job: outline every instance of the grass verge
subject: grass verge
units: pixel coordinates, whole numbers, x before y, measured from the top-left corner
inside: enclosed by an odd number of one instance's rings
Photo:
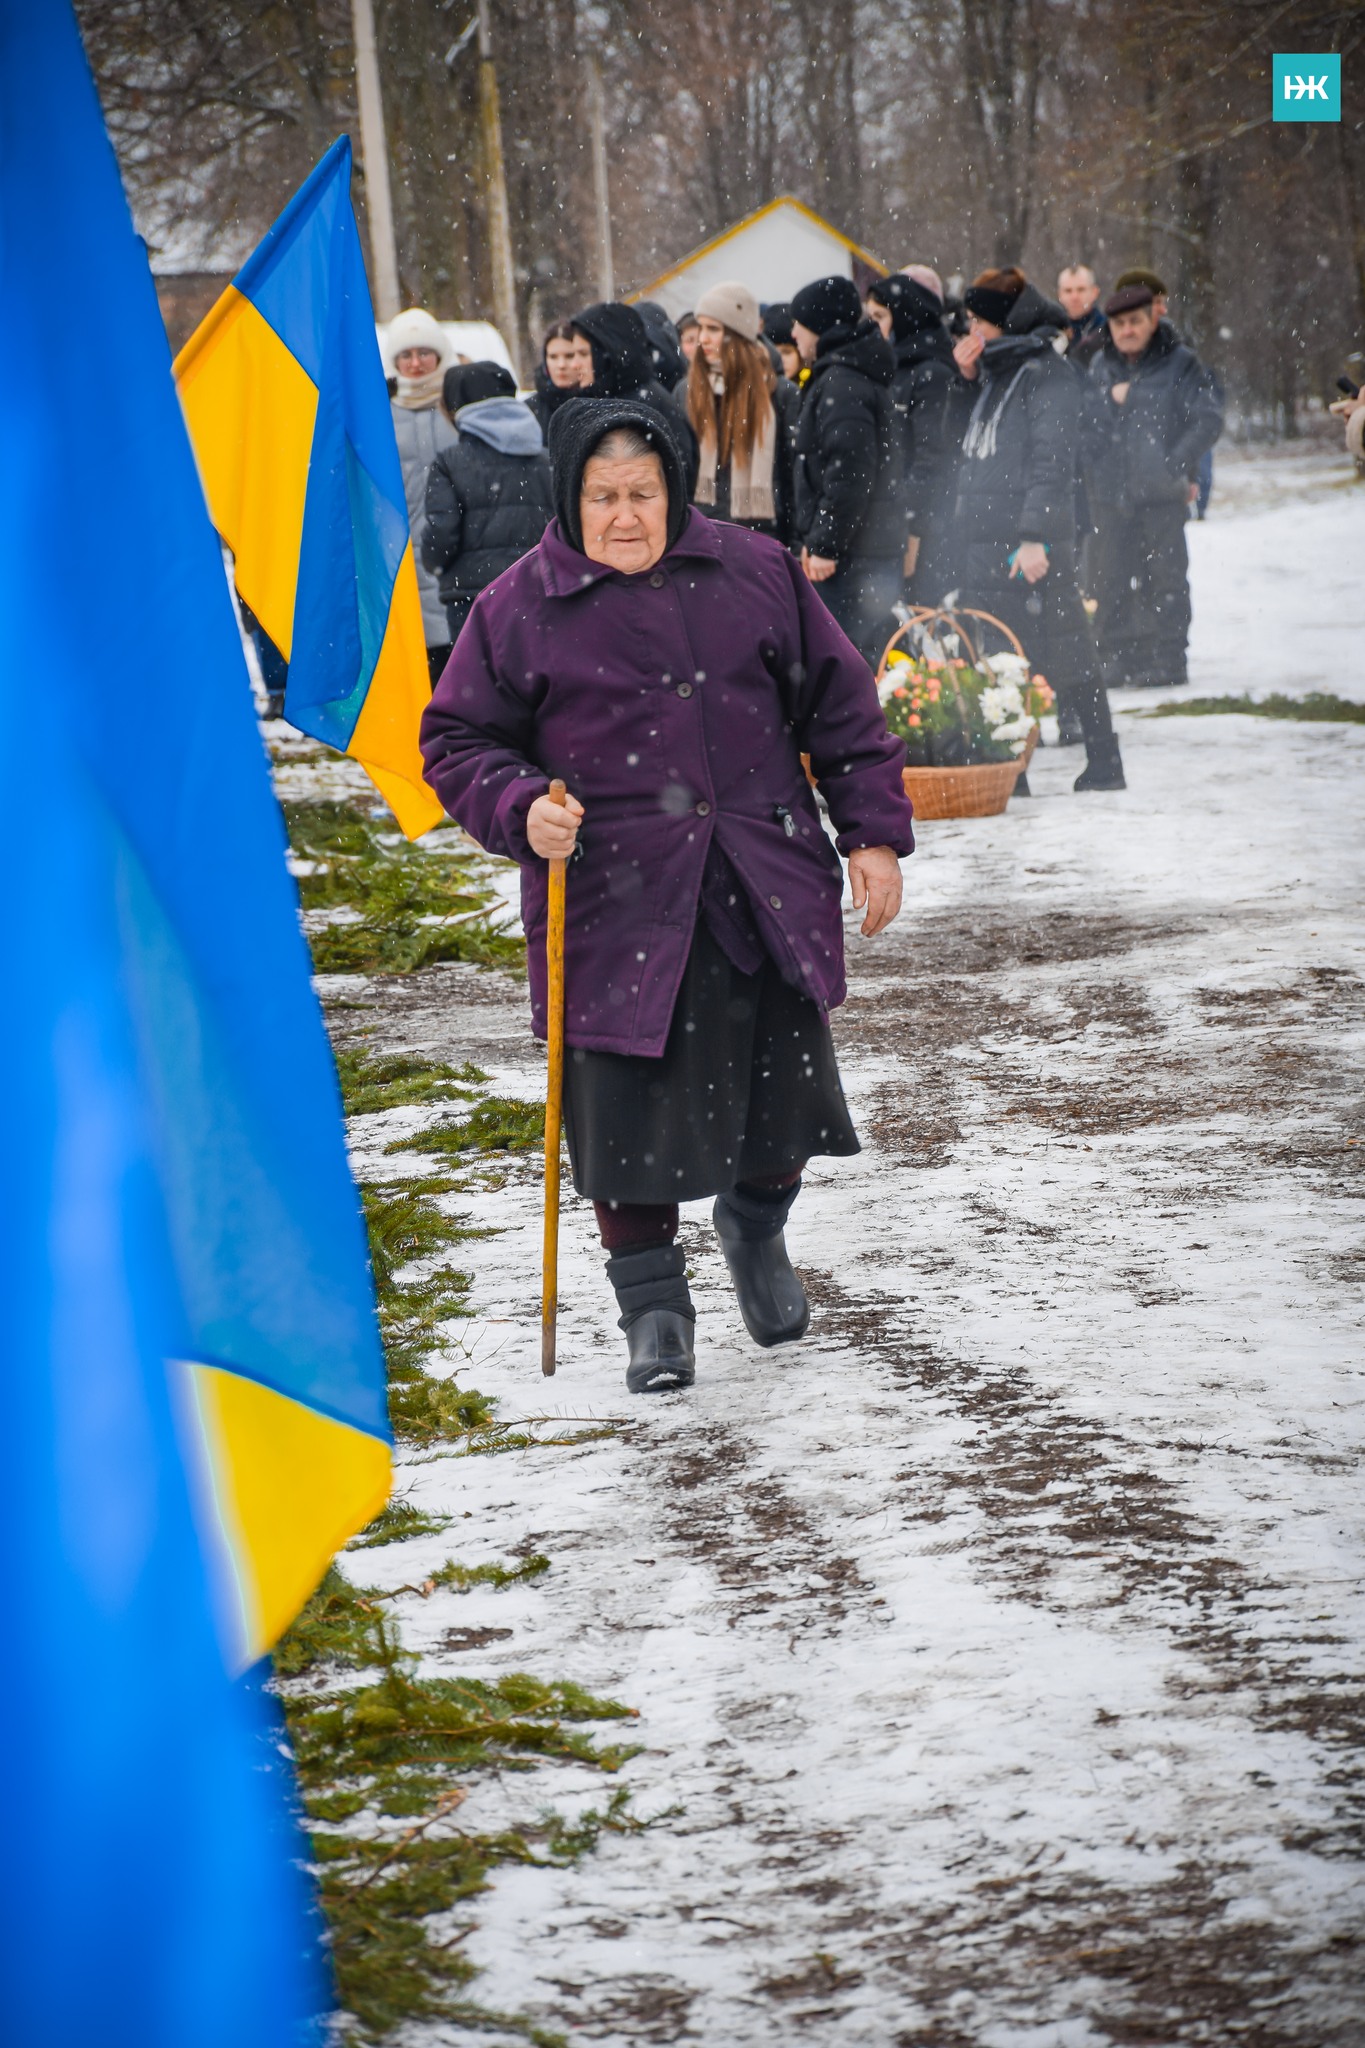
[[[442,2018],[514,2033],[544,2048],[556,2048],[562,2038],[518,2016],[489,2012],[463,1996],[476,1970],[460,1949],[473,1924],[453,1921],[460,1905],[487,1887],[489,1873],[501,1864],[565,1865],[592,1849],[602,1831],[638,1832],[624,1788],[571,1823],[553,1812],[484,1833],[458,1823],[471,1779],[534,1769],[539,1760],[570,1762],[614,1774],[639,1746],[594,1740],[584,1725],[633,1719],[632,1710],[571,1683],[512,1673],[495,1680],[422,1678],[383,1606],[393,1595],[353,1585],[334,1568],[275,1652],[275,1671],[312,1838],[321,1901],[329,1924],[338,1997],[361,2041],[376,2042],[405,2019]],[[518,1568],[446,1566],[430,1583],[457,1587],[522,1581],[548,1570],[547,1559],[531,1558]]]
[[[454,961],[524,970],[525,948],[521,937],[493,929],[488,914],[496,902],[466,841],[453,830],[439,828],[414,846],[352,802],[287,800],[283,807],[291,845],[302,870],[296,877],[305,912],[350,910],[355,920],[323,925],[309,934],[314,963],[318,972],[408,974],[433,963]]]
[[[1330,693],[1311,692],[1300,698],[1277,693],[1254,699],[1249,695],[1195,698],[1165,702],[1136,713],[1141,717],[1204,716],[1239,714],[1307,722],[1365,723],[1365,704]]]

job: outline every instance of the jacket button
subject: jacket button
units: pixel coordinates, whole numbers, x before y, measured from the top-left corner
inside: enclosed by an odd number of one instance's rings
[[[710,804],[705,801],[701,801],[696,804],[695,809],[697,815],[703,817],[709,815],[711,808]]]
[[[689,698],[693,693],[693,686],[685,682],[677,686],[677,694],[680,698],[685,699]]]
[[[769,900],[771,906],[776,910],[780,910],[782,906],[782,901],[779,895],[770,895]]]
[[[655,571],[650,578],[651,587],[658,589],[663,588],[666,580],[664,575],[660,571]]]

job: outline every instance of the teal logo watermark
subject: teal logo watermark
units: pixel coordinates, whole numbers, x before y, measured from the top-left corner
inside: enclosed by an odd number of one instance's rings
[[[1290,122],[1339,122],[1341,118],[1341,58],[1339,54],[1276,54],[1273,58],[1273,120]]]

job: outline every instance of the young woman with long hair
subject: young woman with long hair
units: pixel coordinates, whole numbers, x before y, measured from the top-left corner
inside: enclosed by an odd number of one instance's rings
[[[792,449],[799,398],[792,384],[777,377],[763,341],[760,309],[752,294],[740,283],[721,283],[704,292],[695,309],[700,340],[686,384],[687,412],[700,447],[700,466],[694,498],[700,508],[714,518],[746,526],[787,542],[790,538]]]
[[[541,426],[542,434],[547,440],[550,421],[559,406],[575,395],[592,378],[592,355],[589,340],[566,318],[552,325],[544,337],[541,360],[535,372],[535,392],[526,402]]]

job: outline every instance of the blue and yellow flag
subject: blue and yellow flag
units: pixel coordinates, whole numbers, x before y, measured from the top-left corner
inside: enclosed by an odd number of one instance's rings
[[[285,714],[295,726],[361,762],[411,839],[434,826],[445,813],[423,779],[417,729],[431,689],[400,464],[350,191],[351,145],[344,136],[328,151],[176,359],[175,373],[213,522],[235,557],[237,590],[289,664]]]
[[[134,233],[69,4],[0,5],[0,750],[5,765],[6,971],[0,1025],[6,1132],[0,1188],[0,1546],[7,1582],[0,1711],[10,1852],[0,1884],[0,2035],[37,2048],[297,2048],[328,1999],[294,1824],[258,1679],[231,1675],[291,1618],[342,1541],[385,1499],[390,1464],[383,1370],[357,1196],[348,1171],[337,1092],[225,581],[180,412],[146,256]],[[81,397],[34,370],[36,343],[76,278],[99,327]],[[71,510],[74,478],[100,530],[100,596],[92,601]]]

